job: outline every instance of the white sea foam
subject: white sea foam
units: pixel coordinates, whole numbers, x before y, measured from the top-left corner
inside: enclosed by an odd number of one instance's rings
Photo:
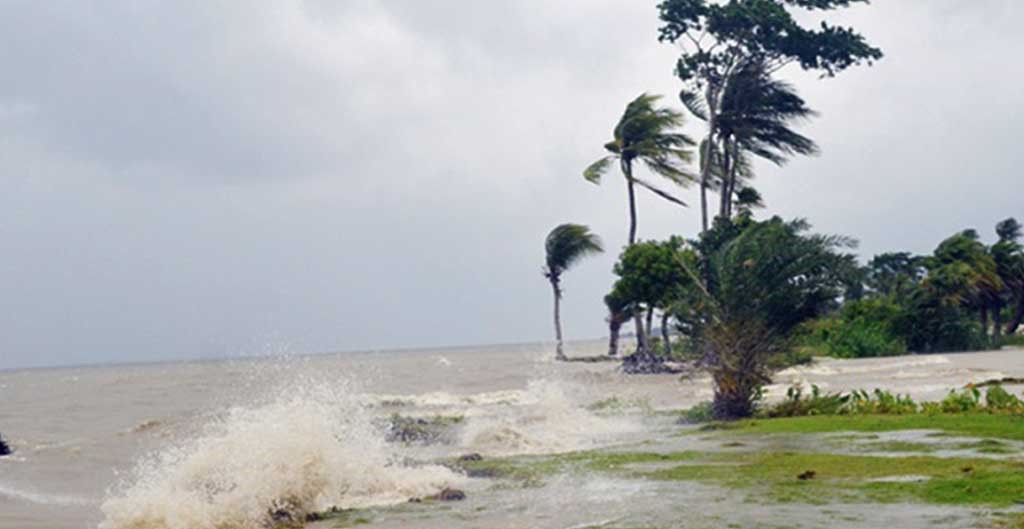
[[[596,414],[584,408],[581,399],[572,397],[572,387],[568,384],[545,380],[531,381],[519,401],[520,405],[495,414],[477,416],[468,421],[462,432],[462,445],[468,449],[495,455],[504,455],[538,453],[549,453],[591,448],[639,429],[640,425],[635,416],[604,416]]]
[[[887,373],[905,368],[927,367],[951,363],[947,357],[938,355],[920,356],[899,357],[893,360],[872,359],[872,362],[830,361],[819,362],[806,366],[796,366],[788,368],[780,372],[779,376],[800,376],[815,375],[824,376],[874,373],[879,372]]]
[[[262,405],[233,408],[189,441],[152,455],[138,464],[131,479],[101,505],[105,519],[100,529],[220,529],[257,527],[266,524],[270,513],[280,509],[296,513],[321,511],[332,507],[349,508],[404,502],[409,498],[432,494],[449,485],[457,485],[461,477],[440,466],[406,466],[391,452],[351,392],[321,384],[290,390]]]
[[[409,395],[383,394],[369,395],[367,404],[385,406],[404,406],[424,408],[454,408],[474,406],[501,405],[513,405],[522,403],[526,394],[519,390],[503,390],[498,391],[464,395],[441,391]]]

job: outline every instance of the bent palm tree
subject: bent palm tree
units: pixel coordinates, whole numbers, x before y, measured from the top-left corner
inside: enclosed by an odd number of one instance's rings
[[[562,295],[560,280],[563,273],[585,256],[603,251],[600,239],[597,235],[590,232],[588,226],[568,223],[557,226],[547,236],[545,245],[546,255],[546,264],[544,270],[544,275],[549,281],[552,287],[554,296],[554,322],[556,337],[556,355],[559,360],[566,360],[563,348],[563,342],[560,318],[560,302]]]
[[[683,91],[680,96],[682,102],[693,115],[709,123],[714,119],[711,167],[703,173],[718,177],[720,198],[719,216],[727,218],[732,215],[732,207],[743,180],[754,177],[749,156],[756,156],[781,166],[793,155],[812,155],[818,152],[817,146],[811,139],[796,132],[791,128],[794,123],[811,118],[815,114],[798,94],[793,86],[783,81],[772,78],[770,69],[762,61],[751,59],[740,64],[727,78],[713,116],[705,102],[695,93]],[[713,187],[713,182],[705,182],[701,188]]]
[[[635,242],[637,221],[635,197],[635,186],[639,185],[672,202],[682,206],[687,205],[679,199],[634,175],[634,162],[639,161],[645,165],[653,172],[666,178],[676,185],[685,185],[694,179],[685,166],[692,159],[693,140],[676,130],[683,125],[683,114],[668,108],[656,108],[655,104],[662,97],[644,93],[629,103],[613,132],[613,140],[604,146],[611,154],[589,165],[584,172],[584,177],[590,182],[598,184],[613,162],[618,161],[627,185],[630,218],[629,241],[630,246]]]
[[[686,185],[695,178],[686,168],[692,157],[693,140],[676,130],[683,125],[683,115],[675,110],[654,106],[661,97],[644,93],[629,103],[613,131],[613,140],[604,146],[610,154],[600,159],[586,168],[583,174],[588,181],[598,184],[613,162],[617,160],[626,182],[629,210],[629,222],[628,243],[631,247],[636,241],[637,221],[635,186],[640,186],[671,202],[686,207],[684,202],[650,183],[634,176],[634,162],[640,161],[653,172],[680,186]],[[647,343],[639,313],[634,314],[638,351],[647,352]]]

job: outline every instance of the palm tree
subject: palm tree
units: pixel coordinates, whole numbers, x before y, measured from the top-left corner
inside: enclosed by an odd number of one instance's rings
[[[596,234],[591,233],[588,227],[583,225],[567,223],[555,227],[548,235],[545,242],[546,258],[546,264],[543,273],[552,286],[554,297],[554,323],[557,343],[556,348],[556,355],[559,360],[566,360],[563,348],[563,342],[560,318],[560,303],[562,292],[560,283],[562,274],[582,258],[603,251],[600,239]]]
[[[693,140],[676,130],[683,125],[683,114],[668,108],[658,108],[654,105],[662,97],[644,93],[628,104],[626,109],[613,131],[613,140],[605,145],[605,149],[611,153],[590,165],[584,172],[584,177],[590,182],[598,184],[613,162],[618,161],[627,185],[630,223],[628,241],[631,246],[636,240],[637,217],[634,186],[639,185],[672,202],[682,206],[687,205],[672,195],[637,177],[634,173],[634,162],[639,161],[645,165],[653,172],[666,178],[676,185],[685,185],[694,178],[686,168],[692,157]]]
[[[710,112],[707,104],[695,93],[684,90],[679,97],[690,113],[714,126],[709,147],[702,148],[711,155],[702,162],[702,191],[715,187],[714,176],[719,178],[717,185],[720,196],[719,216],[726,218],[731,217],[734,200],[742,185],[742,180],[754,177],[750,156],[760,157],[780,166],[795,154],[808,155],[817,154],[818,148],[812,140],[792,130],[791,124],[815,116],[790,84],[772,78],[770,69],[761,61],[753,59],[744,62],[728,76],[714,112]],[[707,208],[705,198],[702,202],[702,215],[706,228]]]
[[[1024,318],[1024,248],[1020,243],[1022,228],[1018,221],[1012,217],[997,223],[996,230],[999,240],[990,249],[990,253],[996,264],[997,272],[1004,284],[1004,291],[996,297],[993,309],[994,323],[994,328],[997,338],[1002,330],[1007,334],[1014,334]],[[1005,305],[1012,307],[1012,313],[1004,331],[1000,328],[1002,324],[1001,313]]]
[[[636,242],[637,218],[635,186],[640,186],[671,202],[686,207],[684,202],[650,183],[639,178],[634,173],[634,162],[640,161],[652,172],[664,177],[673,183],[682,187],[695,178],[686,168],[692,157],[693,140],[677,130],[683,123],[683,115],[675,110],[655,107],[661,96],[644,93],[629,103],[613,131],[613,140],[603,146],[610,154],[598,160],[586,168],[583,174],[586,180],[597,184],[613,163],[617,160],[626,183],[629,209],[629,222],[628,243],[631,247]],[[647,342],[638,310],[633,314],[638,350],[646,352]]]

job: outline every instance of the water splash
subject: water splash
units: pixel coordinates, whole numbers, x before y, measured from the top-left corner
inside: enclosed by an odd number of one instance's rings
[[[234,407],[191,439],[142,459],[128,480],[104,502],[102,529],[222,529],[256,527],[267,523],[272,512],[282,509],[297,514],[321,511],[334,507],[351,508],[404,502],[411,497],[428,495],[459,482],[461,478],[441,466],[408,466],[392,454],[363,408],[343,385],[320,384],[285,388],[263,405]]]

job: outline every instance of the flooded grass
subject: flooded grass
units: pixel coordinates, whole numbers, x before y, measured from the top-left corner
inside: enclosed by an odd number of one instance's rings
[[[756,434],[779,433],[881,432],[903,430],[935,430],[946,433],[976,437],[1015,440],[1024,440],[1024,416],[978,413],[960,414],[859,415],[821,416],[745,420],[728,423],[713,423],[703,426],[702,431],[729,431]]]

